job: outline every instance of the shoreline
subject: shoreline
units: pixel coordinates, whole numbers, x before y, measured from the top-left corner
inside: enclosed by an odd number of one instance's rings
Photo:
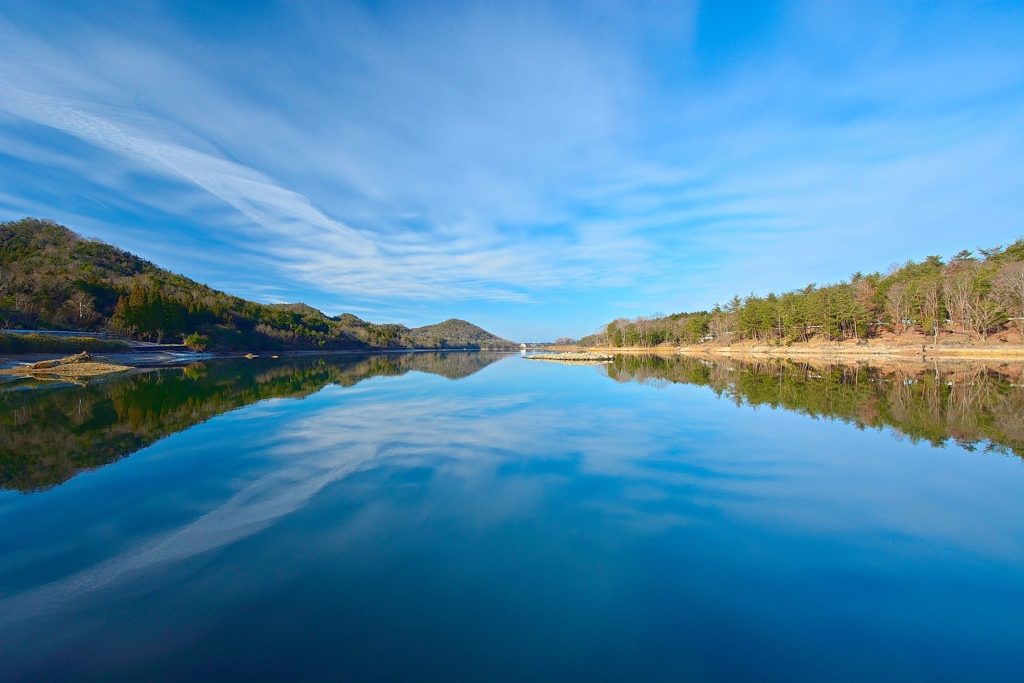
[[[842,343],[806,345],[776,346],[764,344],[740,343],[729,345],[664,346],[644,348],[636,347],[588,347],[587,351],[617,355],[659,355],[664,356],[683,355],[697,357],[721,357],[739,360],[796,360],[819,361],[871,362],[974,361],[1019,362],[1024,361],[1024,346],[985,346],[913,344],[889,344],[882,341],[871,344],[846,344]],[[577,351],[578,347],[551,347],[544,348],[549,351]]]

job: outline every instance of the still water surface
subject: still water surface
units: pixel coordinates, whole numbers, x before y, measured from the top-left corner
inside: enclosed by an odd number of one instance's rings
[[[337,681],[1019,681],[1024,661],[1024,418],[1020,367],[872,368],[710,363],[690,359],[620,358],[607,367],[568,366],[489,354],[432,354],[215,362],[78,386],[8,385],[0,396],[0,680]]]

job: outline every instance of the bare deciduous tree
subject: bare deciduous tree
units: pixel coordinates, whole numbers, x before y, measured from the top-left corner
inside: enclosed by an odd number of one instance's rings
[[[992,295],[998,301],[1022,335],[1024,335],[1024,262],[1017,262],[1004,267],[992,280]]]
[[[899,335],[905,333],[910,324],[909,319],[913,294],[911,287],[906,282],[897,282],[890,287],[887,293],[887,312],[892,319],[894,332]]]
[[[74,327],[81,329],[87,328],[100,318],[100,315],[95,311],[92,297],[81,291],[75,291],[63,304],[66,321]]]
[[[995,302],[978,297],[972,302],[971,309],[971,327],[981,340],[985,340],[988,334],[999,322],[1003,317],[1003,313],[999,307]]]
[[[932,279],[925,282],[920,286],[920,296],[922,319],[922,323],[930,326],[929,331],[933,333],[934,343],[937,343],[941,324],[941,313],[942,296],[940,283],[936,280]]]
[[[862,277],[857,273],[857,278],[851,278],[854,287],[853,298],[855,306],[866,314],[873,309],[873,299],[876,289],[870,281]],[[868,329],[859,330],[857,326],[857,320],[854,316],[854,334],[855,338],[859,338],[862,334],[866,334]],[[865,322],[871,323],[870,317]]]
[[[709,330],[711,335],[716,339],[723,339],[728,330],[728,321],[726,315],[722,312],[717,304],[716,305],[709,320]]]
[[[944,274],[943,291],[946,307],[954,326],[959,325],[962,331],[967,332],[972,328],[971,320],[972,306],[976,300],[975,287],[977,264],[970,261],[957,261],[946,267]]]

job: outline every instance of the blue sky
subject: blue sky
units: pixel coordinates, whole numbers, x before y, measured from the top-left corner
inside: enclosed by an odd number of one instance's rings
[[[303,301],[332,314],[348,311],[373,321],[418,325],[461,316],[509,338],[529,341],[587,334],[611,318],[707,308],[738,293],[778,291],[843,279],[856,270],[886,270],[893,262],[1005,243],[1024,233],[1024,15],[1021,3],[487,3],[151,3],[4,3],[0,18],[0,218],[48,217],[226,291],[267,302]]]

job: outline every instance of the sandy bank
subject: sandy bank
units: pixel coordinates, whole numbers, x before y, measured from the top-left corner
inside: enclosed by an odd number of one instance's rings
[[[1024,361],[1024,346],[1001,344],[975,345],[949,344],[896,344],[884,342],[854,343],[815,343],[784,345],[756,344],[750,341],[729,345],[662,346],[643,348],[617,348],[595,347],[587,350],[600,353],[619,354],[642,354],[707,356],[757,360],[772,359],[858,361],[880,362],[901,360],[906,361],[937,360]],[[562,350],[555,347],[550,350]]]

